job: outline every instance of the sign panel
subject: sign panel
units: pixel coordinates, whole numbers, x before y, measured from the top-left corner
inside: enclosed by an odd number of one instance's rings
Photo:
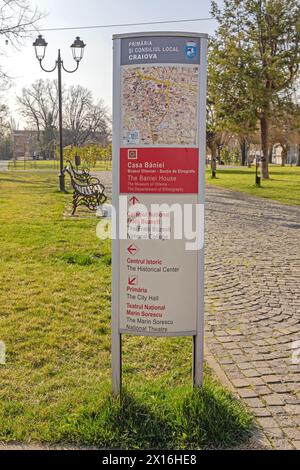
[[[136,33],[114,36],[114,98],[113,121],[113,204],[117,211],[116,233],[118,238],[113,241],[113,299],[112,312],[113,334],[113,355],[120,352],[120,346],[115,346],[123,333],[143,335],[162,336],[190,335],[197,339],[196,356],[200,358],[203,348],[203,273],[204,251],[203,246],[204,214],[203,207],[204,201],[206,62],[207,37],[199,33]],[[126,224],[125,237],[120,237],[121,230],[120,226],[121,206],[125,211]],[[190,231],[194,234],[196,241],[194,248],[190,248]],[[194,229],[187,230],[187,221]]]
[[[197,255],[194,250],[186,251],[183,241],[174,237],[174,227],[169,223],[174,214],[169,212],[169,207],[182,208],[182,196],[175,196],[139,195],[137,199],[134,195],[135,205],[129,202],[132,196],[128,196],[128,221],[136,217],[135,206],[148,208],[146,214],[140,211],[138,221],[140,238],[135,239],[120,240],[120,332],[125,333],[135,333],[147,335],[166,335],[176,334],[194,335],[196,330],[197,294]],[[196,197],[192,195],[185,198],[185,204],[195,205],[197,201]]]
[[[160,194],[164,193],[183,194],[198,194],[198,161],[199,157],[197,148],[137,148],[133,149],[121,148],[120,153],[120,189],[121,193],[152,193]]]
[[[157,63],[162,64],[174,64],[178,63],[185,64],[199,64],[200,60],[200,37],[192,36],[193,37],[173,35],[171,32],[170,35],[148,35],[136,37],[123,37],[121,40],[121,65],[144,64],[153,64]]]

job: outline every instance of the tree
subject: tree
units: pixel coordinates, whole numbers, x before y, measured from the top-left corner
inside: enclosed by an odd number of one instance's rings
[[[260,124],[261,142],[263,154],[262,161],[262,178],[269,178],[268,167],[270,120],[275,108],[281,107],[281,96],[293,88],[299,69],[300,39],[300,7],[299,0],[225,0],[223,10],[219,9],[216,2],[212,2],[212,13],[219,23],[216,35],[216,39],[218,46],[216,53],[216,60],[220,65],[221,74],[217,77],[221,87],[224,82],[232,85],[235,94],[240,100],[242,112],[247,111],[246,107],[247,103],[251,103],[251,116],[253,111]]]
[[[38,137],[37,139],[40,143],[40,150],[45,158],[49,158],[54,151],[56,136],[56,132],[58,116],[58,88],[56,80],[45,80],[39,79],[27,88],[23,88],[21,96],[17,97],[20,112],[27,121],[29,125],[33,125],[37,128]]]
[[[6,39],[6,43],[11,42],[16,47],[20,46],[23,40],[27,37],[29,33],[35,26],[42,16],[37,8],[33,9],[28,0],[0,0],[0,35]],[[0,82],[2,90],[9,83],[9,77],[0,66]],[[0,55],[5,52],[3,48],[0,48]]]
[[[211,41],[209,49],[208,72],[208,86],[207,107],[206,111],[207,119],[206,143],[211,153],[211,164],[212,178],[216,178],[217,161],[220,157],[220,152],[223,147],[228,141],[230,137],[228,129],[228,123],[226,118],[226,114],[222,109],[220,97],[220,92],[216,78],[216,69],[214,65],[213,57],[214,53],[215,41]]]
[[[55,124],[53,120],[53,116],[49,113],[47,125],[42,133],[40,144],[41,152],[44,159],[52,159],[54,158],[55,150],[57,135],[57,130]]]
[[[7,134],[10,128],[9,117],[9,112],[8,107],[4,104],[0,104],[0,139],[3,139]]]
[[[97,161],[107,163],[111,161],[112,155],[112,147],[110,143],[107,147],[103,147],[98,144],[90,144],[83,147],[70,146],[64,149],[64,153],[65,159],[71,161],[75,166],[76,162],[76,156],[80,156],[81,160],[81,165],[89,169],[96,166]],[[59,150],[60,149],[56,148],[55,154],[58,159],[59,157]]]
[[[228,49],[232,45],[228,38],[227,50],[223,51],[223,43],[221,38],[217,37],[210,40],[208,62],[208,93],[209,99],[214,105],[214,109],[215,119],[218,124],[218,127],[225,131],[237,136],[240,148],[242,165],[246,164],[247,151],[250,136],[255,132],[257,124],[257,119],[253,103],[247,91],[247,87],[245,83],[245,76],[243,73],[245,58],[241,57],[238,61],[234,54],[228,55]],[[237,41],[241,42],[239,36]]]
[[[212,178],[216,177],[217,160],[221,161],[220,160],[220,153],[223,146],[227,144],[230,136],[227,132],[222,130],[222,124],[217,120],[217,116],[216,109],[214,105],[213,101],[211,101],[210,96],[208,96],[207,105],[207,122],[206,143],[211,152],[211,174]]]
[[[300,105],[299,103],[295,103],[295,112],[297,117],[295,123],[295,128],[296,142],[298,149],[298,151],[296,161],[296,166],[300,166]]]
[[[1,105],[0,106],[0,160],[6,159],[4,160],[6,160],[10,158],[12,153],[10,133],[9,111],[7,106],[3,104]]]
[[[281,155],[281,165],[284,166],[287,160],[288,154],[289,149],[291,145],[297,145],[299,141],[300,121],[300,113],[299,106],[292,101],[288,98],[277,113],[273,115],[270,124],[270,139],[273,145],[278,145],[279,144],[282,150]]]
[[[40,140],[40,133],[50,127],[56,126],[58,117],[58,88],[56,80],[45,80],[39,79],[27,88],[23,88],[21,96],[17,96],[17,101],[21,115],[25,118],[29,125],[34,125],[38,132],[38,140]]]
[[[81,146],[89,142],[96,143],[100,143],[105,146],[108,144],[110,137],[110,123],[107,110],[101,101],[94,105],[92,93],[87,89],[81,86],[72,86],[69,88],[63,88],[63,121],[64,145]],[[58,117],[58,88],[56,80],[45,80],[39,79],[30,86],[22,90],[21,96],[17,97],[20,112],[30,126],[36,127],[42,153],[49,159],[49,151],[52,155],[55,145],[55,141],[57,137]]]
[[[104,145],[106,145],[109,137],[109,121],[108,112],[102,101],[100,101],[96,104],[94,104],[92,92],[79,85],[77,86],[71,86],[68,90],[66,94],[64,110],[64,118],[65,140],[68,145],[81,146],[91,139]]]

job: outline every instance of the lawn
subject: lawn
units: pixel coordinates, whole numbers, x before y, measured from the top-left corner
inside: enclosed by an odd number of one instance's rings
[[[95,232],[97,220],[93,218],[71,218],[65,215],[72,195],[57,193],[57,178],[54,172],[15,172],[0,173],[0,224],[1,238],[0,339],[6,343],[7,360],[5,365],[0,365],[0,441],[22,441],[57,442],[94,445],[104,448],[152,448],[187,449],[235,446],[247,440],[252,426],[252,419],[240,403],[218,384],[207,369],[203,389],[192,392],[191,386],[192,342],[190,338],[149,338],[128,336],[124,338],[124,393],[121,400],[112,400],[110,392],[110,312],[111,290],[111,242],[97,240]]]
[[[217,178],[212,180],[210,170],[206,170],[206,182],[215,186],[242,192],[255,196],[276,200],[283,203],[300,205],[300,167],[280,166],[270,165],[270,180],[261,180],[261,187],[256,187],[255,182],[255,167],[249,168],[245,167],[237,168],[225,168],[219,167],[217,173]]]
[[[19,160],[15,161],[9,161],[9,170],[13,171],[34,170],[41,170],[45,171],[52,170],[59,170],[59,160]],[[97,161],[95,166],[92,169],[92,171],[111,171],[112,165],[111,161]]]

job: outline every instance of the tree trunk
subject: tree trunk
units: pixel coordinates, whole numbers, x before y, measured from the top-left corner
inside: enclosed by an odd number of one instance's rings
[[[221,147],[218,146],[217,151],[217,161],[219,164],[220,166],[221,164]]]
[[[216,148],[212,147],[211,150],[211,167],[212,175],[211,173],[212,178],[216,178],[217,159],[217,152]]]
[[[269,130],[269,123],[267,118],[265,114],[260,118],[261,136],[261,143],[263,155],[261,158],[261,166],[262,178],[265,179],[269,179],[268,160],[268,152]]]
[[[296,166],[300,166],[300,144],[298,144],[298,154]]]
[[[269,163],[273,163],[273,147],[272,145],[269,149],[269,157],[268,161]]]
[[[245,138],[244,137],[240,143],[241,155],[241,165],[244,166],[246,165],[247,155],[247,143]]]
[[[283,147],[281,155],[281,166],[284,167],[287,160],[287,154],[288,156],[287,148],[285,147]]]

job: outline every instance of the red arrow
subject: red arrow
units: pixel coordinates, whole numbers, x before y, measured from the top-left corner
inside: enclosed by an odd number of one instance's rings
[[[128,285],[133,286],[134,284],[135,286],[137,282],[137,278],[135,277],[129,277],[128,280]]]
[[[130,198],[129,200],[130,204],[131,202],[133,206],[134,205],[139,202],[138,198],[137,198],[134,196]]]
[[[138,251],[137,247],[133,244],[131,245],[127,248],[127,251],[132,255],[136,254],[137,250]]]

